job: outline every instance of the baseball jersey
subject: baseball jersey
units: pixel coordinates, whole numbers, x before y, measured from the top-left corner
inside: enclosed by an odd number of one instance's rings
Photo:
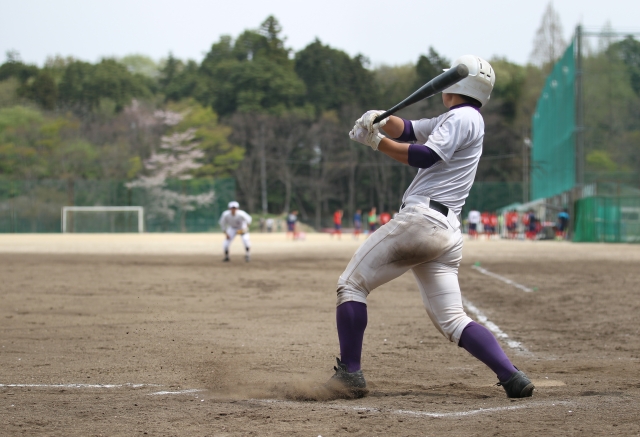
[[[469,212],[468,219],[469,223],[477,224],[480,222],[481,216],[480,212],[475,210],[473,210]]]
[[[236,210],[236,214],[232,215],[230,210],[225,210],[221,216],[219,223],[223,230],[230,228],[237,230],[246,230],[252,221],[251,216],[242,210]]]
[[[428,168],[420,169],[403,196],[403,203],[409,195],[422,195],[442,203],[451,209],[455,214],[459,215],[473,183],[482,151],[484,132],[484,121],[479,111],[471,106],[462,106],[453,109],[435,118],[411,121],[417,142],[424,144],[438,154],[442,160]]]

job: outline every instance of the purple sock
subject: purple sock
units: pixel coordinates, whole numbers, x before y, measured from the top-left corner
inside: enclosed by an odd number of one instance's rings
[[[337,306],[336,313],[337,327],[340,346],[341,360],[347,367],[348,372],[354,372],[361,369],[361,356],[364,333],[367,323],[367,309],[366,304],[359,302],[349,301]]]
[[[513,373],[517,371],[506,355],[496,339],[488,329],[481,325],[473,321],[467,325],[463,331],[458,345],[466,350],[472,355],[488,366],[491,370],[495,372],[499,380],[503,382],[507,381]]]

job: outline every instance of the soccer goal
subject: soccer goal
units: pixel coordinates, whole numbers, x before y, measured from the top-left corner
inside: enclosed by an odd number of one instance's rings
[[[93,206],[89,207],[71,206],[63,206],[62,211],[61,223],[62,229],[62,233],[77,232],[135,232],[144,233],[144,208],[140,206]]]

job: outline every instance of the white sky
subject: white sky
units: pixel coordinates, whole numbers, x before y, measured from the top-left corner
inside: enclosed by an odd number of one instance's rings
[[[271,13],[281,22],[288,47],[299,51],[317,37],[324,43],[353,55],[360,53],[368,57],[374,65],[385,64],[395,65],[414,62],[432,46],[442,55],[452,60],[461,55],[471,53],[487,58],[498,55],[521,64],[526,63],[531,52],[533,39],[548,1],[493,0],[340,0],[309,1],[276,0],[32,0],[0,0],[0,63],[5,61],[4,53],[11,49],[17,50],[24,61],[42,65],[48,56],[59,54],[94,62],[105,56],[122,56],[134,53],[145,54],[157,60],[166,57],[170,50],[177,58],[201,60],[212,44],[225,34],[236,37],[245,29],[256,28]],[[640,30],[640,2],[636,0],[555,0],[553,5],[560,15],[566,39],[570,38],[579,22],[587,26],[601,28],[608,20],[616,30]]]

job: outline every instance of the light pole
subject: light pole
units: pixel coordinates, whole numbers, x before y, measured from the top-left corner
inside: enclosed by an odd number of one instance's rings
[[[522,190],[523,190],[522,197],[523,200],[522,203],[527,203],[529,200],[529,160],[530,152],[529,152],[532,143],[530,137],[525,137],[523,141],[522,154],[522,166],[523,164],[522,173],[522,181],[523,185]]]

